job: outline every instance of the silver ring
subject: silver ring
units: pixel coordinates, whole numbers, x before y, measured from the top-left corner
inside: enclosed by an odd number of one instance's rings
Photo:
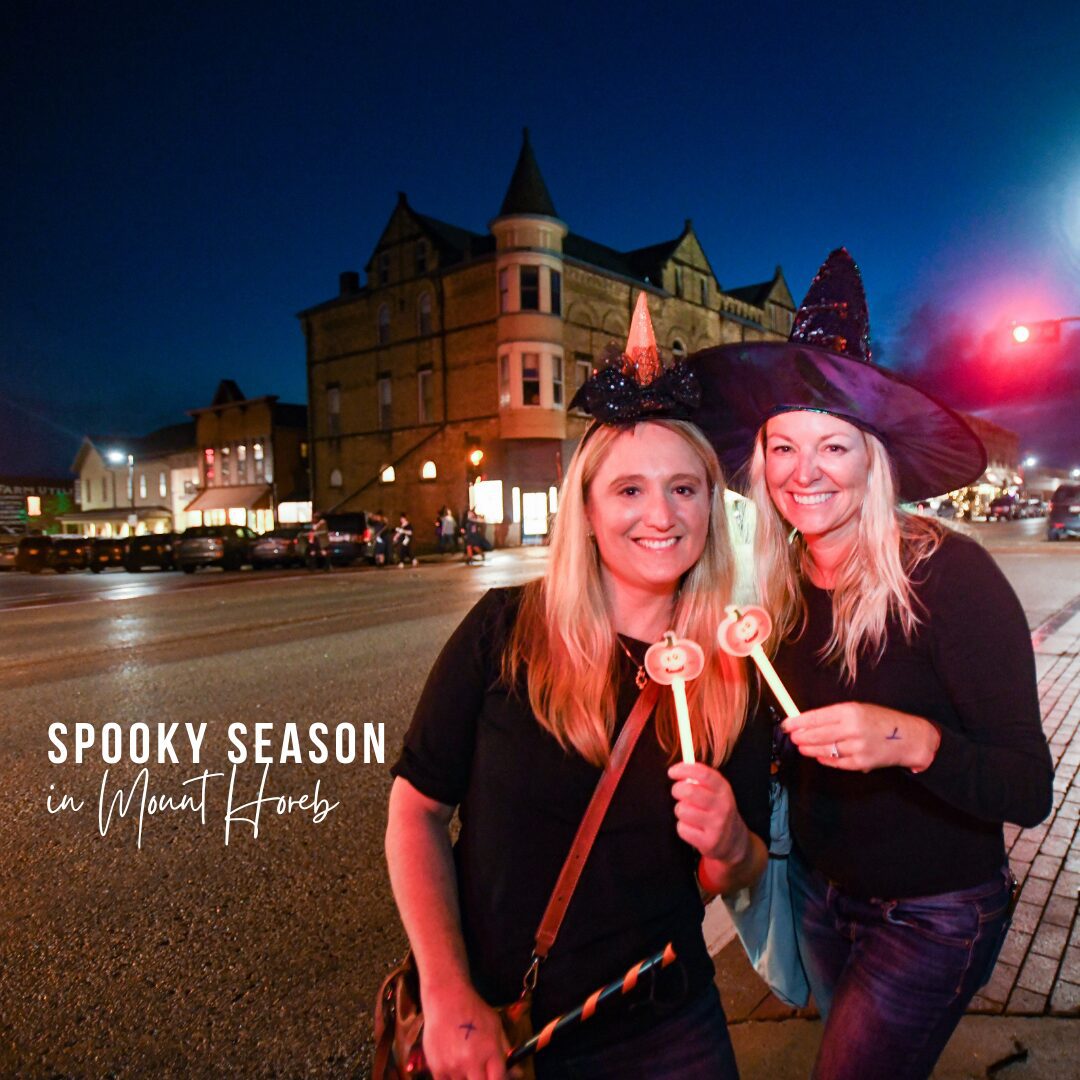
[[[832,745],[830,752],[830,758],[836,759],[840,757],[840,752],[838,746],[835,741]]]

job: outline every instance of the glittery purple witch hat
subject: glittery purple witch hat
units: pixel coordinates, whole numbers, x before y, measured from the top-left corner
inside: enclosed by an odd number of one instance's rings
[[[696,353],[687,361],[697,375],[707,405],[695,414],[695,422],[709,435],[725,468],[733,473],[747,464],[758,432],[770,415],[804,409],[831,413],[879,437],[888,451],[896,471],[899,498],[907,502],[942,494],[972,483],[985,471],[987,459],[983,444],[959,414],[913,384],[870,362],[868,310],[859,270],[846,249],[833,250],[820,269],[796,315],[788,342],[751,342],[716,347]]]
[[[676,363],[665,369],[660,359],[645,293],[640,292],[637,299],[625,351],[609,358],[608,363],[595,369],[592,375],[580,388],[570,403],[570,408],[583,411],[600,423],[626,425],[649,419],[690,419],[699,404],[700,394],[696,379],[686,363]]]

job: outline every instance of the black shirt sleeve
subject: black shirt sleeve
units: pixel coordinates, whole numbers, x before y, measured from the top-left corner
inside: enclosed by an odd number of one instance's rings
[[[729,782],[740,814],[749,829],[760,837],[768,848],[770,842],[770,820],[771,814],[769,781],[772,737],[772,713],[758,702],[753,674],[748,672],[750,680],[750,700],[744,728],[729,757],[719,770]]]
[[[429,674],[405,738],[400,757],[391,770],[392,775],[403,778],[424,795],[448,806],[458,806],[468,787],[476,735],[476,726],[487,690],[498,674],[495,658],[498,654],[496,640],[504,629],[507,611],[518,590],[489,590],[468,613],[442,649]]]
[[[971,541],[949,536],[929,566],[926,580],[919,592],[926,609],[932,662],[960,721],[960,730],[940,726],[941,743],[932,765],[914,779],[950,805],[986,821],[1011,821],[1026,827],[1037,825],[1050,812],[1054,768],[1041,726],[1034,656],[1023,610],[1013,590],[988,553]]]

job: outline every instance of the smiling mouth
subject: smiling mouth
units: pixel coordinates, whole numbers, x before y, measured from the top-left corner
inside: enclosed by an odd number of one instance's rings
[[[665,668],[665,672],[670,675],[674,675],[682,673],[685,669],[685,663],[677,668]]]
[[[828,492],[812,494],[799,494],[792,492],[791,496],[796,505],[805,506],[813,506],[823,504],[834,496],[835,492]]]
[[[658,551],[670,549],[678,542],[679,537],[669,537],[671,538],[659,539],[635,538],[635,543],[648,549]]]

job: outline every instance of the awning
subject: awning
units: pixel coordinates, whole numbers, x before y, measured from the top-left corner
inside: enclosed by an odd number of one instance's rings
[[[133,513],[141,520],[148,518],[167,518],[171,516],[171,511],[163,506],[140,506],[135,507],[103,508],[96,510],[63,512],[56,515],[61,522],[80,523],[84,522],[113,521],[125,523]]]
[[[187,512],[198,511],[225,510],[233,508],[240,508],[252,510],[271,508],[271,487],[267,485],[236,485],[208,488],[198,493],[192,501],[185,508]]]

